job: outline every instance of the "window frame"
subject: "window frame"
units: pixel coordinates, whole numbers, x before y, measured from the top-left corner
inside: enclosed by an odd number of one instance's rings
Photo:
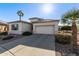
[[[18,30],[19,29],[19,25],[17,24],[12,24],[11,26],[11,30]]]

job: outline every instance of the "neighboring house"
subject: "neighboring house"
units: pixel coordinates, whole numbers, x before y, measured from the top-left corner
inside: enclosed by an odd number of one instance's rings
[[[31,20],[31,21],[33,25],[33,33],[36,34],[54,34],[58,32],[58,26],[59,20],[53,20],[47,19],[43,19],[35,17],[33,18],[28,19]]]
[[[60,20],[58,25],[59,27],[66,26],[72,26],[72,21],[68,21],[65,23],[64,23]],[[79,20],[76,20],[76,25],[78,25],[79,27]]]
[[[9,29],[8,33],[11,34],[21,34],[26,31],[31,32],[33,30],[31,29],[32,27],[31,23],[29,23],[25,21],[13,21],[8,23],[9,25]]]
[[[59,27],[66,26],[71,26],[72,25],[71,22],[68,22],[64,23],[60,20],[58,25]]]
[[[8,24],[3,22],[0,22],[0,33],[3,32],[8,32]]]
[[[70,21],[65,22],[67,23],[63,23],[60,19],[58,26],[59,26],[59,30],[62,26],[72,26],[72,22]],[[78,33],[79,31],[79,20],[77,20],[76,22]]]

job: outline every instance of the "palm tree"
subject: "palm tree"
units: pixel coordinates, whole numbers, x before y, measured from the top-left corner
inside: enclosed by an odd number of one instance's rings
[[[23,15],[25,14],[21,11],[23,10],[19,10],[17,13],[19,17],[19,18],[21,22],[21,17],[25,16]]]
[[[72,51],[77,54],[78,50],[77,52],[77,31],[76,20],[78,20],[79,18],[79,9],[73,9],[65,13],[62,17],[62,21],[65,23],[69,20],[71,20],[72,26],[72,38],[71,43],[72,47]]]

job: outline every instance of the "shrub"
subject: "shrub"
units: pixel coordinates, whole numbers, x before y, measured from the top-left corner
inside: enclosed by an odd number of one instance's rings
[[[26,32],[28,31],[24,32],[23,31],[22,35],[27,35],[25,36],[32,35],[32,33],[30,32]]]
[[[2,39],[3,40],[8,40],[13,38],[13,36],[7,36]]]
[[[8,35],[8,32],[1,32],[0,35]]]
[[[71,42],[71,35],[67,34],[55,34],[55,41],[61,44],[70,44]]]
[[[71,26],[63,26],[59,29],[62,30],[71,30]]]

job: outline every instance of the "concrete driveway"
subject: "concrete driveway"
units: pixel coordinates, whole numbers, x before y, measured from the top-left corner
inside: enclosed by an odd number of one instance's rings
[[[10,42],[0,45],[0,55],[3,56],[55,56],[55,39],[53,35],[45,35],[37,34],[39,35],[35,34],[34,35],[28,36],[15,40],[11,42]]]

